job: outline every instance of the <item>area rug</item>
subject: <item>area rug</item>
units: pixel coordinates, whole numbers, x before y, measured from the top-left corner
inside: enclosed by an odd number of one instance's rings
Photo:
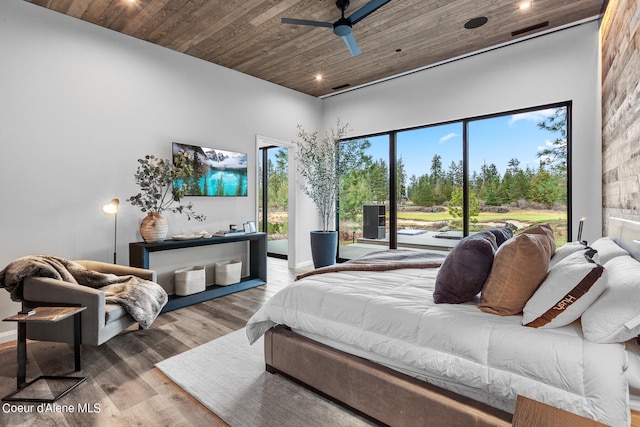
[[[311,425],[334,426],[369,426],[374,424],[280,375],[266,372],[264,359],[262,338],[251,347],[248,343],[245,330],[241,329],[156,364],[158,369],[193,397],[233,427],[270,426],[295,427]]]

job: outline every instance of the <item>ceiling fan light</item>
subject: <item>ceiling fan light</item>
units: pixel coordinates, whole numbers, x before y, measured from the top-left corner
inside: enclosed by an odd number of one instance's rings
[[[334,34],[338,36],[343,37],[348,35],[352,33],[352,26],[350,22],[349,22],[345,19],[340,19],[334,24],[333,29]]]

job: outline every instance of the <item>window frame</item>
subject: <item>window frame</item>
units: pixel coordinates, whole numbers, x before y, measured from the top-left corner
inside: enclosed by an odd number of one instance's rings
[[[462,124],[462,152],[463,174],[463,236],[469,236],[469,123],[506,116],[549,109],[566,108],[567,167],[566,171],[567,181],[567,198],[566,202],[567,214],[567,240],[572,241],[572,216],[572,100],[546,104],[493,113],[399,129],[351,137],[342,139],[341,142],[356,139],[364,139],[388,135],[389,139],[389,156],[387,160],[389,165],[389,202],[388,206],[389,218],[389,244],[386,249],[397,249],[397,215],[398,211],[397,188],[397,137],[398,133],[458,123]],[[340,229],[340,220],[339,209],[336,209],[335,222],[338,233]],[[337,262],[344,262],[348,260],[340,257],[340,245],[338,241]],[[340,193],[337,199],[337,206],[339,207]]]

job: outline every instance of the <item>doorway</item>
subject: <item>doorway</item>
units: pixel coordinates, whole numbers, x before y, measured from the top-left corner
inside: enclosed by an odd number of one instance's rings
[[[258,162],[258,230],[267,233],[267,256],[290,260],[293,243],[293,219],[290,213],[290,201],[293,197],[291,192],[293,176],[290,172],[290,163],[289,159],[292,154],[289,144],[258,136],[257,140]]]

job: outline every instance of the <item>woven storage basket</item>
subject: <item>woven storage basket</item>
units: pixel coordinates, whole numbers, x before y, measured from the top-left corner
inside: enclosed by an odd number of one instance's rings
[[[222,261],[215,263],[215,284],[224,286],[234,284],[240,282],[242,267],[242,261],[238,259],[234,259],[230,260]]]
[[[175,294],[181,296],[190,295],[199,292],[204,291],[206,287],[205,272],[205,266],[193,266],[177,270],[174,272],[175,284]]]

